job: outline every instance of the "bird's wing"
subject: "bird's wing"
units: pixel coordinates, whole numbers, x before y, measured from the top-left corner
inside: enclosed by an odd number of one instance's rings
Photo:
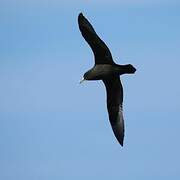
[[[112,127],[114,133],[119,143],[123,146],[124,132],[124,123],[122,106],[123,100],[123,88],[119,77],[111,77],[111,78],[103,80],[104,83],[106,88],[107,94],[107,106],[109,117],[110,123]]]
[[[91,48],[94,54],[95,58],[95,64],[114,64],[110,50],[108,48],[104,42],[99,38],[94,29],[88,20],[84,17],[82,13],[80,13],[78,17],[79,28],[82,34],[82,35],[87,42]]]

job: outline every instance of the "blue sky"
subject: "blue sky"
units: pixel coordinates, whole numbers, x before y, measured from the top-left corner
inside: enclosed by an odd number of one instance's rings
[[[180,176],[180,140],[180,88],[179,81],[180,73],[179,69],[180,65],[180,34],[180,5],[179,1],[131,0],[125,1],[109,0],[80,0],[72,2],[68,0],[36,1],[8,0],[0,2],[0,122],[0,179],[5,180],[37,180],[41,179],[66,180],[74,179],[81,180],[117,179],[130,180],[134,179],[143,180],[170,180],[168,179],[179,180]],[[115,61],[121,64],[132,63],[137,69],[136,75],[124,75],[122,79],[125,93],[124,102],[124,113],[126,129],[123,149],[117,142],[109,124],[105,101],[105,90],[102,82],[89,82],[79,85],[79,81],[84,72],[94,65],[92,52],[80,34],[77,23],[78,12],[82,12],[91,21],[97,32],[110,48]]]

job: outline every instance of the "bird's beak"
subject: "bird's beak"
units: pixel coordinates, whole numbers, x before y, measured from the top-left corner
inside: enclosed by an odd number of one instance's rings
[[[81,83],[79,84],[83,83],[85,80],[83,76],[79,83]]]

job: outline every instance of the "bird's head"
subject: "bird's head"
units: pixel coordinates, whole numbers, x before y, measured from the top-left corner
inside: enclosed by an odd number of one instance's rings
[[[80,82],[81,83],[87,80],[98,80],[98,78],[94,72],[94,68],[93,68],[89,70],[85,73],[84,74]]]
[[[90,80],[89,74],[91,73],[88,71],[85,73],[84,74],[81,80],[80,79],[80,84],[85,81],[88,80]]]

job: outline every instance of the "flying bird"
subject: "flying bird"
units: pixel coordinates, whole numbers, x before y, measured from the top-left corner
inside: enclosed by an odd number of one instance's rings
[[[78,17],[78,21],[79,27],[80,30],[82,35],[89,45],[94,53],[95,65],[83,75],[83,78],[80,83],[84,81],[85,80],[102,80],[105,86],[107,95],[107,107],[109,118],[110,123],[115,136],[119,143],[123,146],[124,134],[124,129],[123,106],[123,89],[120,78],[120,75],[127,74],[131,74],[135,73],[136,69],[130,64],[124,65],[119,65],[114,62],[111,53],[109,49],[106,45],[100,38],[95,31],[93,27],[88,20],[84,17],[82,13],[80,13]]]

